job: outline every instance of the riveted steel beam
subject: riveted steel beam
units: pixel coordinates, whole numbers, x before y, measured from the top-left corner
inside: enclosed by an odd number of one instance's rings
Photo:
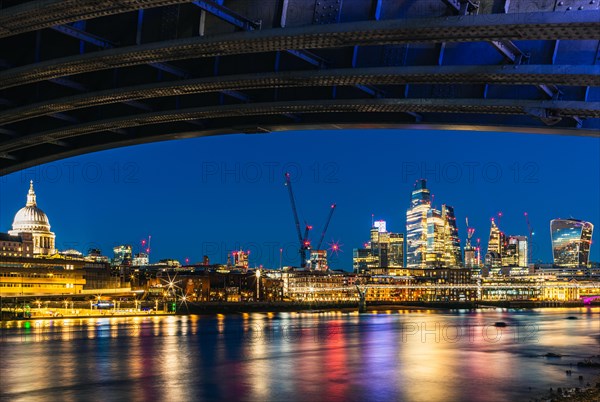
[[[419,113],[517,115],[532,115],[557,118],[576,116],[581,118],[600,119],[600,102],[550,101],[531,101],[495,99],[447,99],[429,98],[427,99],[373,99],[296,101],[259,103],[235,105],[222,105],[155,112],[89,122],[64,128],[26,135],[6,140],[0,143],[0,152],[12,152],[57,140],[62,140],[110,130],[194,120],[218,119],[245,116],[264,116],[288,113],[302,114],[329,113],[371,114],[386,113]],[[600,138],[600,132],[595,135]]]
[[[230,23],[239,28],[247,31],[260,29],[262,24],[261,21],[253,21],[238,14],[226,7],[213,1],[207,0],[202,1],[194,1],[191,3],[202,9]]]
[[[571,39],[577,40],[596,39],[600,23],[600,11],[582,11],[575,13],[543,13],[484,15],[427,19],[391,20],[331,24],[294,28],[284,28],[247,32],[239,32],[211,37],[196,37],[107,50],[81,55],[68,57],[15,68],[0,72],[0,89],[71,75],[101,70],[174,60],[241,54],[272,52],[279,50],[329,48],[419,42],[469,42],[486,40]]]
[[[556,65],[480,66],[408,66],[296,71],[247,75],[222,76],[154,83],[87,93],[79,95],[66,97],[9,109],[0,113],[0,125],[7,124],[55,113],[110,104],[114,103],[173,96],[182,96],[202,93],[226,91],[241,91],[255,89],[276,88],[370,85],[443,84],[483,84],[487,83],[502,85],[559,85],[588,87],[600,87],[600,65]]]
[[[0,13],[0,38],[64,24],[76,21],[123,13],[151,8],[186,3],[190,0],[128,0],[124,1],[104,0],[38,0],[25,2],[22,4],[2,9]]]

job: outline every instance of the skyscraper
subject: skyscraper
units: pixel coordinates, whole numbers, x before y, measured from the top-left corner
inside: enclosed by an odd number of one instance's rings
[[[431,208],[431,197],[430,192],[426,187],[426,180],[420,179],[415,182],[411,197],[411,203],[410,207],[407,211],[406,225],[407,253],[407,262],[406,264],[408,268],[425,268],[427,259],[428,237],[428,213]]]
[[[593,226],[590,222],[574,219],[553,219],[550,224],[554,264],[558,266],[571,267],[578,267],[587,266],[589,261],[589,254],[593,230]]]
[[[485,256],[485,265],[489,268],[498,268],[502,266],[502,256],[504,252],[505,235],[500,230],[496,224],[494,218],[492,218],[491,223],[490,233],[487,252]]]
[[[387,232],[386,221],[379,220],[374,222],[370,232],[370,239],[363,248],[353,250],[353,260],[354,272],[361,273],[378,268],[402,268],[404,265],[404,235],[400,233],[395,233]]]
[[[506,267],[528,267],[528,240],[526,236],[508,236],[503,249],[502,260],[502,265]]]
[[[454,208],[448,205],[442,205],[442,218],[444,221],[445,227],[444,240],[445,238],[444,253],[444,265],[447,267],[461,267],[463,262],[460,244],[460,240],[458,234],[458,230],[456,222],[456,218],[454,212]]]
[[[407,211],[407,268],[461,267],[462,263],[462,257],[455,216],[453,207],[446,205],[442,205],[442,211],[432,208],[430,192],[426,187],[426,180],[421,179],[416,182],[411,196],[411,206]]]
[[[404,267],[404,234],[400,233],[389,233],[388,261],[388,266],[396,268]]]

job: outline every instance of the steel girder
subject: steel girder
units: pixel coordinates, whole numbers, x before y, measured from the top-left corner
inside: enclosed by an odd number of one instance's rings
[[[529,115],[533,113],[544,113],[543,117],[553,117],[557,118],[577,116],[587,118],[600,118],[600,102],[594,103],[584,102],[492,100],[468,99],[363,99],[361,100],[334,100],[275,102],[203,107],[147,113],[119,118],[109,119],[75,125],[68,128],[49,131],[19,137],[0,143],[0,152],[12,152],[42,143],[55,141],[98,132],[155,124],[171,123],[180,121],[214,119],[244,116],[260,116],[287,113],[397,113],[405,112],[426,113],[457,113],[513,115]]]
[[[597,40],[600,29],[600,11],[586,11],[569,15],[543,13],[466,16],[426,19],[391,20],[333,24],[294,28],[287,28],[239,32],[211,37],[199,37],[118,48],[58,59],[10,69],[0,73],[0,89],[61,77],[107,69],[193,58],[272,52],[290,49],[318,49],[410,43],[471,42],[494,40],[548,40],[552,39],[575,40]]]
[[[8,0],[0,11],[0,47],[10,43],[0,62],[0,176],[26,167],[92,151],[159,140],[232,133],[260,133],[301,128],[391,127],[513,131],[600,137],[600,10],[587,4],[572,11],[553,1],[445,0],[375,0],[342,7],[343,0],[265,0],[258,2],[239,0],[198,1],[154,0],[40,0],[21,3]],[[114,24],[114,31],[102,28],[107,24]]]
[[[159,7],[190,2],[187,0],[123,0],[119,1],[109,0],[38,0],[26,2],[22,4],[4,9],[0,9],[0,38],[11,36],[76,21],[129,12],[144,8]]]
[[[552,84],[571,86],[600,86],[600,65],[595,66],[565,65],[560,66],[552,65],[490,66],[470,65],[472,66],[408,66],[320,70],[223,76],[171,81],[113,89],[46,101],[8,110],[0,114],[0,124],[7,124],[50,114],[120,102],[221,91],[240,91],[252,89],[277,88],[337,86],[350,86],[368,84],[384,85],[427,84],[484,84],[529,85]]]

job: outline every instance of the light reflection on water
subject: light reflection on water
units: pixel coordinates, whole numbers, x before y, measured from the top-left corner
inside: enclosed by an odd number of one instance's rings
[[[590,381],[597,370],[576,368],[576,363],[587,357],[600,354],[600,308],[514,311],[499,310],[446,312],[408,310],[380,311],[376,314],[340,313],[276,313],[204,316],[137,317],[4,322],[0,334],[0,399],[15,400],[189,400],[314,401],[324,400],[491,401],[532,399],[552,387],[581,386],[579,375]],[[543,357],[548,352],[563,354],[561,359]],[[507,328],[497,328],[493,324],[499,321],[507,323]],[[574,370],[571,377],[564,376],[567,368]],[[578,320],[567,320],[567,316],[576,316]]]

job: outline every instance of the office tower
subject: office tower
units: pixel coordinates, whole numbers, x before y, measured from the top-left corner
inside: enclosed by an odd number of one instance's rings
[[[584,267],[588,265],[591,242],[593,231],[593,226],[590,222],[574,219],[553,219],[550,224],[552,245],[554,264],[558,266],[571,267]]]
[[[528,267],[528,241],[526,236],[508,236],[508,237],[503,248],[502,261],[502,265],[506,267]]]
[[[458,267],[462,266],[462,257],[454,208],[444,204],[440,210],[432,208],[430,191],[426,188],[426,180],[419,180],[415,183],[411,198],[411,205],[407,212],[407,268],[416,268]]]
[[[114,257],[113,260],[113,265],[131,265],[132,261],[132,245],[121,245],[113,248]]]
[[[460,247],[460,240],[458,234],[458,230],[456,222],[456,218],[454,212],[454,208],[448,205],[442,205],[442,218],[444,221],[444,266],[449,267],[459,267],[463,265],[462,255]]]
[[[407,245],[406,258],[408,268],[426,268],[428,242],[428,214],[431,207],[431,197],[430,192],[426,187],[426,180],[420,179],[415,182],[411,197],[411,203],[406,216],[406,241]]]
[[[355,248],[353,251],[353,263],[354,271],[358,273],[365,272],[374,268],[399,268],[403,267],[404,255],[404,235],[400,233],[395,233],[387,232],[386,221],[374,221],[370,234],[370,240],[365,244],[364,248]]]

